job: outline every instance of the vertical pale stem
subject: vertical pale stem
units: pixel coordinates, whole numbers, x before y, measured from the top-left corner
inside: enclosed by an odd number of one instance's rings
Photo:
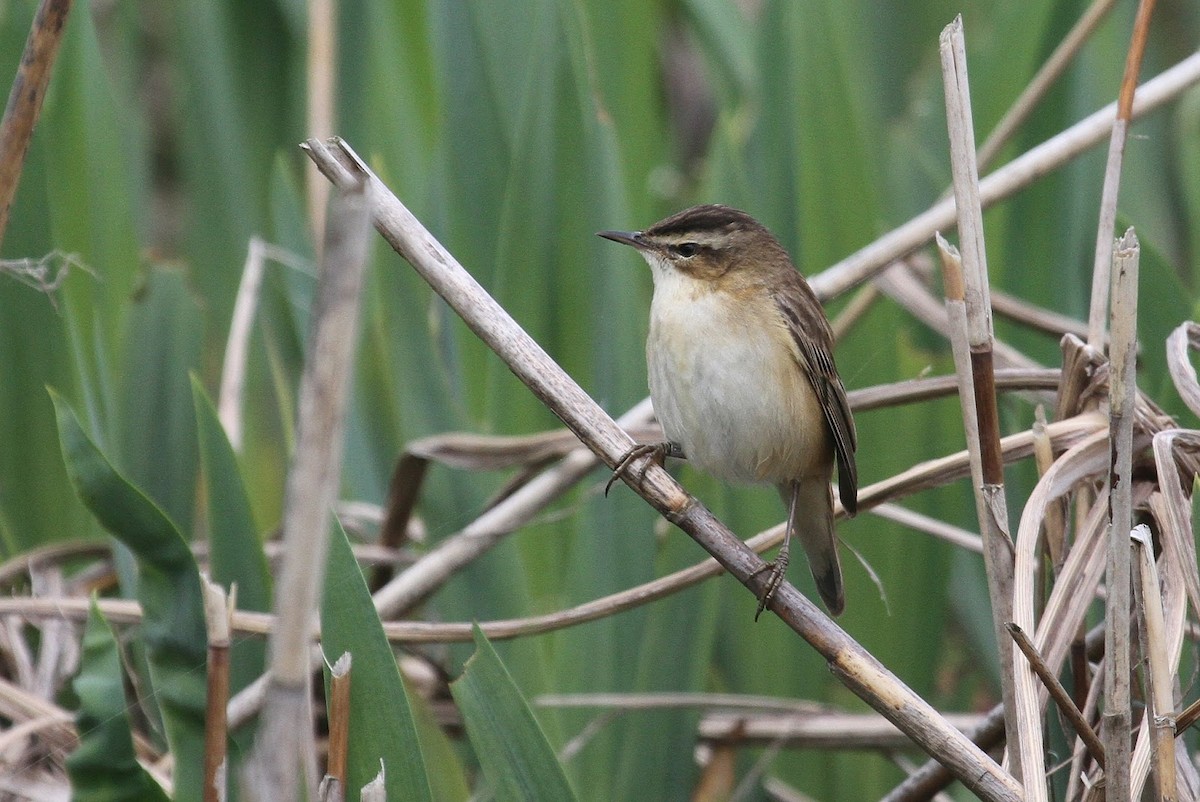
[[[322,267],[320,271],[304,371],[300,383],[296,451],[288,474],[283,519],[284,557],[275,601],[276,627],[270,642],[270,683],[252,759],[246,768],[254,789],[249,798],[291,801],[315,786],[315,749],[309,717],[310,647],[324,573],[332,511],[340,483],[345,417],[354,360],[362,286],[369,240],[369,218],[364,188],[361,184],[336,195],[331,207]]]
[[[1132,227],[1115,245],[1111,276],[1110,413],[1110,445],[1111,455],[1108,560],[1106,572],[1107,601],[1106,606],[1105,660],[1107,669],[1105,680],[1104,736],[1106,753],[1106,787],[1110,799],[1128,799],[1130,794],[1130,601],[1130,533],[1132,521],[1132,461],[1134,405],[1136,394],[1136,332],[1138,292],[1139,245]]]
[[[978,428],[978,471],[972,469],[976,492],[996,642],[999,656],[1010,760],[1014,777],[1021,782],[1025,773],[1022,768],[1036,750],[1033,774],[1040,777],[1041,757],[1040,719],[1035,717],[1029,727],[1037,737],[1026,747],[1015,701],[1014,650],[1004,625],[1012,618],[1013,551],[1008,525],[993,364],[991,308],[974,137],[961,17],[957,17],[941,34],[940,45],[954,188],[961,246],[961,281],[951,277],[954,271],[947,269],[947,295],[960,292],[967,314],[966,329],[975,422]],[[1026,783],[1026,791],[1034,802],[1044,799],[1044,782]],[[964,421],[970,426],[971,414],[964,410]],[[957,260],[942,261],[949,269]]]
[[[336,62],[336,49],[337,17],[335,0],[310,0],[308,4],[307,97],[307,127],[309,137],[324,138],[333,135]],[[324,235],[325,211],[329,193],[329,186],[315,166],[310,164],[306,170],[308,209],[313,241],[319,247]]]

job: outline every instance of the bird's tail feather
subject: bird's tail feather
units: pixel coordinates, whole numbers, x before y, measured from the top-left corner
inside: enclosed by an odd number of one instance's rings
[[[837,542],[833,522],[832,490],[828,482],[808,480],[782,485],[780,489],[786,503],[790,502],[791,488],[795,487],[794,535],[803,547],[819,593],[829,613],[835,616],[844,611],[845,601],[842,575],[837,550]]]

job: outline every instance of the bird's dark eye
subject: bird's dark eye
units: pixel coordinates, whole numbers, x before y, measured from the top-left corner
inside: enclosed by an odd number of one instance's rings
[[[676,254],[684,258],[691,258],[698,252],[698,244],[691,242],[686,242],[675,246],[673,249]]]

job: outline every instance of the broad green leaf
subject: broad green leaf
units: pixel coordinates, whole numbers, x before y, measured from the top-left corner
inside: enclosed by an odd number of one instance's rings
[[[146,650],[154,693],[153,702],[160,711],[173,757],[176,800],[201,799],[206,667],[206,638],[197,566],[191,552],[175,525],[149,498],[119,474],[83,430],[73,410],[61,396],[51,391],[57,415],[62,455],[70,477],[80,498],[100,523],[136,555],[139,569],[138,594],[144,617],[139,631]]]
[[[347,798],[356,798],[361,788],[376,776],[382,759],[385,770],[388,799],[433,800],[429,775],[435,770],[450,770],[444,762],[435,767],[428,765],[412,712],[413,703],[399,673],[395,657],[382,629],[363,576],[342,527],[335,526],[331,539],[321,611],[322,645],[328,666],[348,651],[351,656],[350,731]],[[326,670],[327,699],[329,677]]]
[[[120,370],[114,378],[118,397],[114,452],[119,455],[117,462],[125,475],[151,498],[184,531],[190,531],[195,510],[195,485],[198,468],[196,428],[188,372],[199,368],[202,360],[203,319],[181,270],[156,267],[149,271],[139,294],[124,307],[126,332]]]
[[[71,785],[71,798],[77,802],[167,802],[168,796],[137,761],[132,735],[119,647],[114,633],[92,599],[83,640],[80,671],[71,684],[80,703],[75,722],[80,735],[79,746],[66,760]]]
[[[556,802],[574,799],[575,795],[544,733],[506,667],[480,629],[475,627],[476,652],[468,662],[462,675],[451,684],[451,691],[463,715],[470,741],[479,759],[488,785],[497,799]]]

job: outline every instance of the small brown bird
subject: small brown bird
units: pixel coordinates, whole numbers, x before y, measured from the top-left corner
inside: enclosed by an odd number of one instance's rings
[[[798,535],[825,606],[835,616],[844,609],[844,592],[833,525],[831,475],[836,455],[841,503],[852,516],[857,506],[856,432],[843,385],[834,363],[832,330],[818,300],[779,242],[766,228],[744,212],[723,205],[702,205],[679,212],[640,232],[602,231],[600,237],[633,246],[651,266],[654,285],[647,350],[650,395],[668,443],[634,447],[617,468],[616,476],[638,455],[685,457],[702,470],[722,480],[741,483],[775,483],[789,511],[786,534],[755,616],[761,612],[786,574],[792,532]]]

